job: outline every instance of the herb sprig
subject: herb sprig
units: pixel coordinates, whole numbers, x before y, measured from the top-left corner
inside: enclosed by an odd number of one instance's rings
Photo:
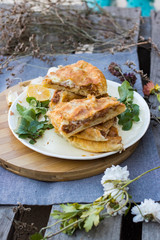
[[[53,239],[53,237],[63,232],[66,234],[71,235],[78,229],[82,230],[83,228],[87,233],[94,227],[98,226],[103,219],[118,215],[117,213],[121,215],[126,215],[131,208],[131,204],[135,204],[139,210],[139,214],[145,219],[150,220],[153,220],[153,216],[150,214],[152,218],[148,219],[148,215],[143,215],[140,209],[136,203],[132,200],[132,196],[128,192],[128,188],[130,184],[136,181],[146,174],[150,172],[160,168],[160,166],[156,167],[145,172],[136,177],[132,180],[128,178],[127,169],[125,166],[123,169],[116,171],[114,170],[119,166],[112,166],[110,171],[107,171],[107,178],[102,183],[104,188],[108,190],[104,192],[103,196],[100,197],[93,202],[84,204],[75,203],[61,204],[62,211],[55,210],[50,214],[54,218],[58,220],[51,225],[41,228],[40,232],[34,234],[30,236],[30,240],[42,240]],[[43,238],[44,230],[52,228],[57,224],[61,224],[59,230],[55,232],[49,232]],[[111,175],[115,177],[115,181],[110,179]],[[106,188],[104,184],[108,184]]]
[[[133,122],[137,122],[140,120],[139,115],[139,107],[138,105],[133,103],[134,94],[134,90],[131,86],[128,81],[124,81],[118,88],[119,95],[120,97],[120,101],[126,105],[126,109],[125,112],[121,113],[118,117],[119,121],[118,122],[119,125],[122,125],[122,130],[126,130],[126,131],[131,129],[133,124]]]
[[[29,104],[29,107],[27,108],[23,106],[18,103],[17,104],[16,106],[17,110],[21,116],[20,118],[20,122],[17,130],[16,131],[17,135],[18,133],[19,138],[26,139],[30,139],[28,143],[32,144],[36,143],[36,139],[37,139],[43,135],[45,130],[47,129],[51,129],[53,128],[52,124],[48,123],[48,120],[46,115],[45,115],[48,109],[49,100],[42,102],[38,101],[33,97],[27,97],[26,100]],[[45,118],[44,119],[43,121],[39,121],[39,120],[41,116]]]

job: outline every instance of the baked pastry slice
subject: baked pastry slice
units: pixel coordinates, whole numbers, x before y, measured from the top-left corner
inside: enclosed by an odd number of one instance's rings
[[[83,131],[78,133],[75,135],[73,136],[82,139],[84,139],[94,141],[107,141],[109,135],[110,137],[112,132],[112,138],[115,134],[115,137],[118,133],[117,130],[115,126],[116,126],[116,122],[117,122],[116,118],[113,118],[104,123],[99,124],[95,126],[88,128]]]
[[[64,102],[68,102],[74,99],[80,99],[85,98],[84,96],[80,95],[67,91],[59,90],[55,90],[55,91],[53,95],[49,105],[50,109],[54,109],[55,106],[59,103]],[[103,97],[107,97],[108,95],[107,93],[103,95]],[[99,98],[100,98],[100,96],[96,97]]]
[[[64,102],[68,102],[74,99],[80,99],[83,97],[80,95],[78,95],[71,92],[60,90],[55,90],[55,91],[49,105],[50,109],[52,109],[59,103]]]
[[[70,137],[68,140],[72,145],[78,148],[91,152],[105,152],[120,151],[123,149],[122,138],[118,135],[118,131],[116,127],[111,127],[110,131],[109,132],[106,136],[105,139],[107,140],[103,141],[98,141],[88,140],[80,138],[79,138],[75,136]]]
[[[62,135],[67,138],[92,126],[97,125],[115,117],[116,116],[125,111],[125,109],[126,109],[124,104],[119,102],[116,98],[112,97],[108,97],[97,99],[93,96],[89,95],[87,98],[83,99],[75,99],[69,102],[64,103],[64,102],[57,104],[57,105],[53,110],[48,112],[47,114],[49,117],[56,131],[60,133]]]
[[[59,67],[58,70],[54,71],[49,71],[47,75],[44,79],[42,83],[45,87],[53,88],[59,90],[66,90],[74,93],[79,95],[86,96],[86,98],[89,93],[96,96],[100,96],[106,93],[107,91],[107,86],[106,79],[102,72],[96,67],[89,63],[82,60],[81,60],[76,63],[62,67]]]

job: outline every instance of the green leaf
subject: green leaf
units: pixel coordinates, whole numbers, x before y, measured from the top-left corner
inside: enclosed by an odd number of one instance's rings
[[[127,100],[129,102],[133,100],[133,89],[130,85],[128,81],[124,81],[121,85],[121,86],[118,87],[118,91],[120,96],[120,100],[123,102]]]
[[[19,137],[25,139],[27,138],[30,139],[29,143],[32,144],[34,144],[35,143],[37,138],[41,137],[46,129],[51,129],[53,128],[52,124],[49,123],[48,120],[47,116],[45,115],[48,109],[49,100],[42,102],[38,101],[33,97],[27,97],[26,100],[29,104],[29,107],[27,108],[17,103],[16,108],[17,106],[17,110],[22,117],[21,118],[19,123],[18,128],[16,131],[17,134],[19,134]],[[40,115],[44,116],[45,120],[46,121],[38,121]]]
[[[139,107],[137,104],[133,104],[134,90],[130,85],[128,81],[124,81],[121,85],[122,86],[118,87],[118,91],[120,96],[120,101],[124,103],[126,106],[126,111],[122,113],[118,116],[119,121],[118,122],[119,125],[122,125],[122,129],[126,131],[130,130],[132,128],[133,122],[137,122],[140,120],[139,117]]]
[[[54,128],[52,124],[44,124],[43,130],[44,128],[44,130],[49,129],[53,129]]]
[[[41,106],[47,108],[48,108],[49,102],[51,101],[47,100],[42,102],[41,101]]]
[[[132,120],[129,121],[124,123],[123,124],[122,130],[128,131],[129,130],[132,128]]]
[[[24,118],[21,118],[20,124],[17,130],[16,129],[16,133],[21,135],[22,134],[28,134],[28,128],[30,124],[31,123]]]
[[[28,138],[28,134],[19,134],[19,138],[24,139]]]
[[[99,215],[95,214],[90,214],[92,215],[89,215],[85,221],[84,227],[86,232],[90,231],[94,224],[94,226],[97,226],[99,223]]]
[[[136,116],[133,116],[132,120],[136,122],[138,122],[140,120],[139,116],[135,115]]]
[[[79,212],[80,211],[67,212],[63,212],[57,211],[55,210],[52,214],[51,212],[51,216],[56,219],[68,219],[76,216]]]
[[[27,109],[27,108],[23,106],[18,103],[17,103],[16,107],[18,112],[19,112],[19,114],[23,116],[23,114]]]
[[[26,100],[30,105],[31,100],[32,101],[33,99],[37,104],[37,102],[36,98],[32,97],[27,97]]]
[[[119,117],[119,122],[117,122],[121,125],[124,125],[122,124],[131,120],[133,115],[132,114],[128,109],[117,117]]]
[[[31,144],[33,144],[37,142],[33,139],[32,139],[28,142]]]
[[[128,207],[125,211],[124,215],[126,216],[128,213],[131,207],[130,201],[129,203],[130,205]]]
[[[37,107],[36,110],[36,114],[44,114],[42,115],[46,114],[47,110],[46,108],[42,107]]]
[[[43,237],[40,233],[36,233],[30,236],[30,240],[45,240],[47,238],[43,238]]]
[[[17,104],[16,106],[17,110],[22,117],[29,121],[32,121],[36,119],[36,114],[34,109],[27,109],[27,108],[23,106],[18,103]]]
[[[69,204],[65,205],[67,204],[62,204],[60,205],[64,212],[70,212],[77,211],[77,207],[80,205],[79,204],[75,205],[73,204]],[[77,206],[77,205],[78,205],[78,206]]]
[[[139,106],[136,104],[132,104],[133,114],[135,115],[139,115]]]
[[[34,110],[35,109],[31,109],[24,111],[23,116],[22,114],[23,118],[24,118],[30,122],[34,120],[36,120],[36,114]]]
[[[30,132],[35,133],[39,130],[43,128],[44,124],[35,120],[31,122],[28,128],[29,133]]]
[[[157,99],[160,103],[160,93],[158,93],[157,95]]]
[[[27,97],[26,100],[28,102],[31,107],[35,108],[37,105],[37,100],[33,97]]]

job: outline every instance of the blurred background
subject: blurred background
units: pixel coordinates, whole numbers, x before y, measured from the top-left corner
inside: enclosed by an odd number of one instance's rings
[[[160,10],[160,0],[97,0],[96,3],[102,7],[109,6],[126,7],[140,7],[142,12],[142,16],[150,16],[151,10]],[[95,0],[89,0],[88,2],[88,6],[93,7],[93,5],[95,2]]]

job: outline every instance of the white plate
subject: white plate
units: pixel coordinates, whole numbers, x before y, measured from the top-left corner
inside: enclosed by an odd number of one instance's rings
[[[27,95],[25,90],[14,102],[11,107],[9,111],[8,120],[9,126],[12,132],[16,138],[26,146],[35,151],[48,156],[61,158],[65,159],[76,160],[91,160],[111,155],[117,152],[99,153],[100,154],[84,151],[74,147],[64,139],[55,133],[54,129],[46,130],[44,136],[36,141],[38,142],[33,145],[28,142],[28,140],[18,138],[18,136],[15,132],[17,125],[19,115],[16,109],[16,105],[18,102],[23,105],[27,104],[25,100]],[[128,131],[123,131],[119,125],[119,135],[122,136],[122,140],[125,149],[129,147],[138,141],[145,133],[149,125],[150,121],[150,112],[147,104],[143,98],[136,92],[134,92],[134,103],[138,104],[140,108],[140,121],[133,124],[132,129]],[[114,82],[107,79],[108,89],[108,94],[115,97],[119,97],[118,91],[118,87],[120,84]],[[14,115],[10,114],[11,111],[14,112]]]

